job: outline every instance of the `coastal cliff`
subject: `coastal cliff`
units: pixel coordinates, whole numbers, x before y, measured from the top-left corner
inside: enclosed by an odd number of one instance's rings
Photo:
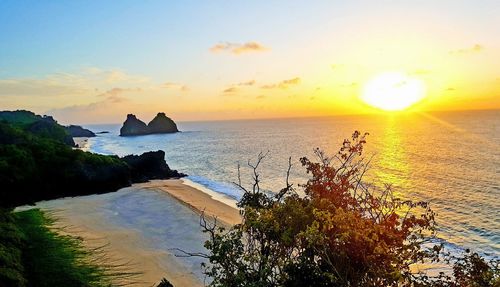
[[[36,201],[71,196],[111,192],[138,182],[144,182],[151,179],[158,179],[177,178],[185,175],[170,169],[164,159],[165,155],[164,151],[149,152],[139,156],[134,155],[123,157],[94,154],[71,148],[74,144],[71,137],[65,128],[57,123],[52,117],[42,117],[26,111],[0,112],[0,164],[0,199],[0,207],[6,207],[32,203]]]
[[[171,118],[167,117],[165,113],[158,113],[154,119],[146,125],[143,121],[139,120],[136,116],[132,114],[128,114],[125,122],[120,130],[120,136],[132,136],[152,134],[171,133],[179,132],[176,124]]]

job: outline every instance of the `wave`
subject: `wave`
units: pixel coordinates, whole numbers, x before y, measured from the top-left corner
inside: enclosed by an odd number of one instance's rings
[[[184,184],[188,185],[208,194],[213,198],[224,203],[228,205],[236,208],[236,203],[243,197],[243,192],[238,188],[232,184],[211,180],[202,176],[192,175],[182,179]]]

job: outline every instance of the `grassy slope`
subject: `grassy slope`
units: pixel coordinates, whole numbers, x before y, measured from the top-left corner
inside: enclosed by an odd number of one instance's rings
[[[24,264],[24,273],[28,283],[26,286],[110,286],[109,281],[105,269],[94,264],[90,260],[91,253],[83,248],[81,240],[75,237],[61,235],[49,229],[53,222],[38,209],[30,210],[16,213],[16,224],[23,235],[25,239],[25,245],[22,251],[22,260]]]

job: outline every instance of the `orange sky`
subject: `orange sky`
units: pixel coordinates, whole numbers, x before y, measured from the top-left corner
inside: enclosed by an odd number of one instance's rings
[[[378,75],[388,72],[401,73],[424,83],[426,96],[409,110],[500,109],[500,38],[497,31],[500,21],[495,12],[500,10],[498,1],[440,1],[402,2],[380,1],[354,1],[342,4],[325,1],[313,5],[306,1],[260,2],[249,4],[244,2],[186,5],[152,1],[142,5],[125,2],[101,4],[94,2],[88,5],[39,3],[28,8],[14,2],[0,5],[0,17],[5,25],[0,25],[0,108],[5,109],[26,109],[53,115],[62,122],[95,123],[122,122],[127,112],[148,119],[161,110],[177,120],[216,120],[225,119],[317,116],[377,112],[360,99],[366,83]],[[91,11],[110,12],[110,19],[97,16]],[[50,14],[64,15],[62,20]]]

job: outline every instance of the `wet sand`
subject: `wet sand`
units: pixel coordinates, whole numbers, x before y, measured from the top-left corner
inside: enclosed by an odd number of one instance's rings
[[[204,214],[215,218],[219,221],[221,221],[227,225],[233,225],[241,223],[241,217],[238,210],[231,206],[220,201],[214,199],[211,195],[183,183],[182,180],[174,179],[169,180],[155,180],[145,183],[134,185],[140,188],[159,190],[169,194],[182,203],[188,206],[198,213],[204,212]]]

